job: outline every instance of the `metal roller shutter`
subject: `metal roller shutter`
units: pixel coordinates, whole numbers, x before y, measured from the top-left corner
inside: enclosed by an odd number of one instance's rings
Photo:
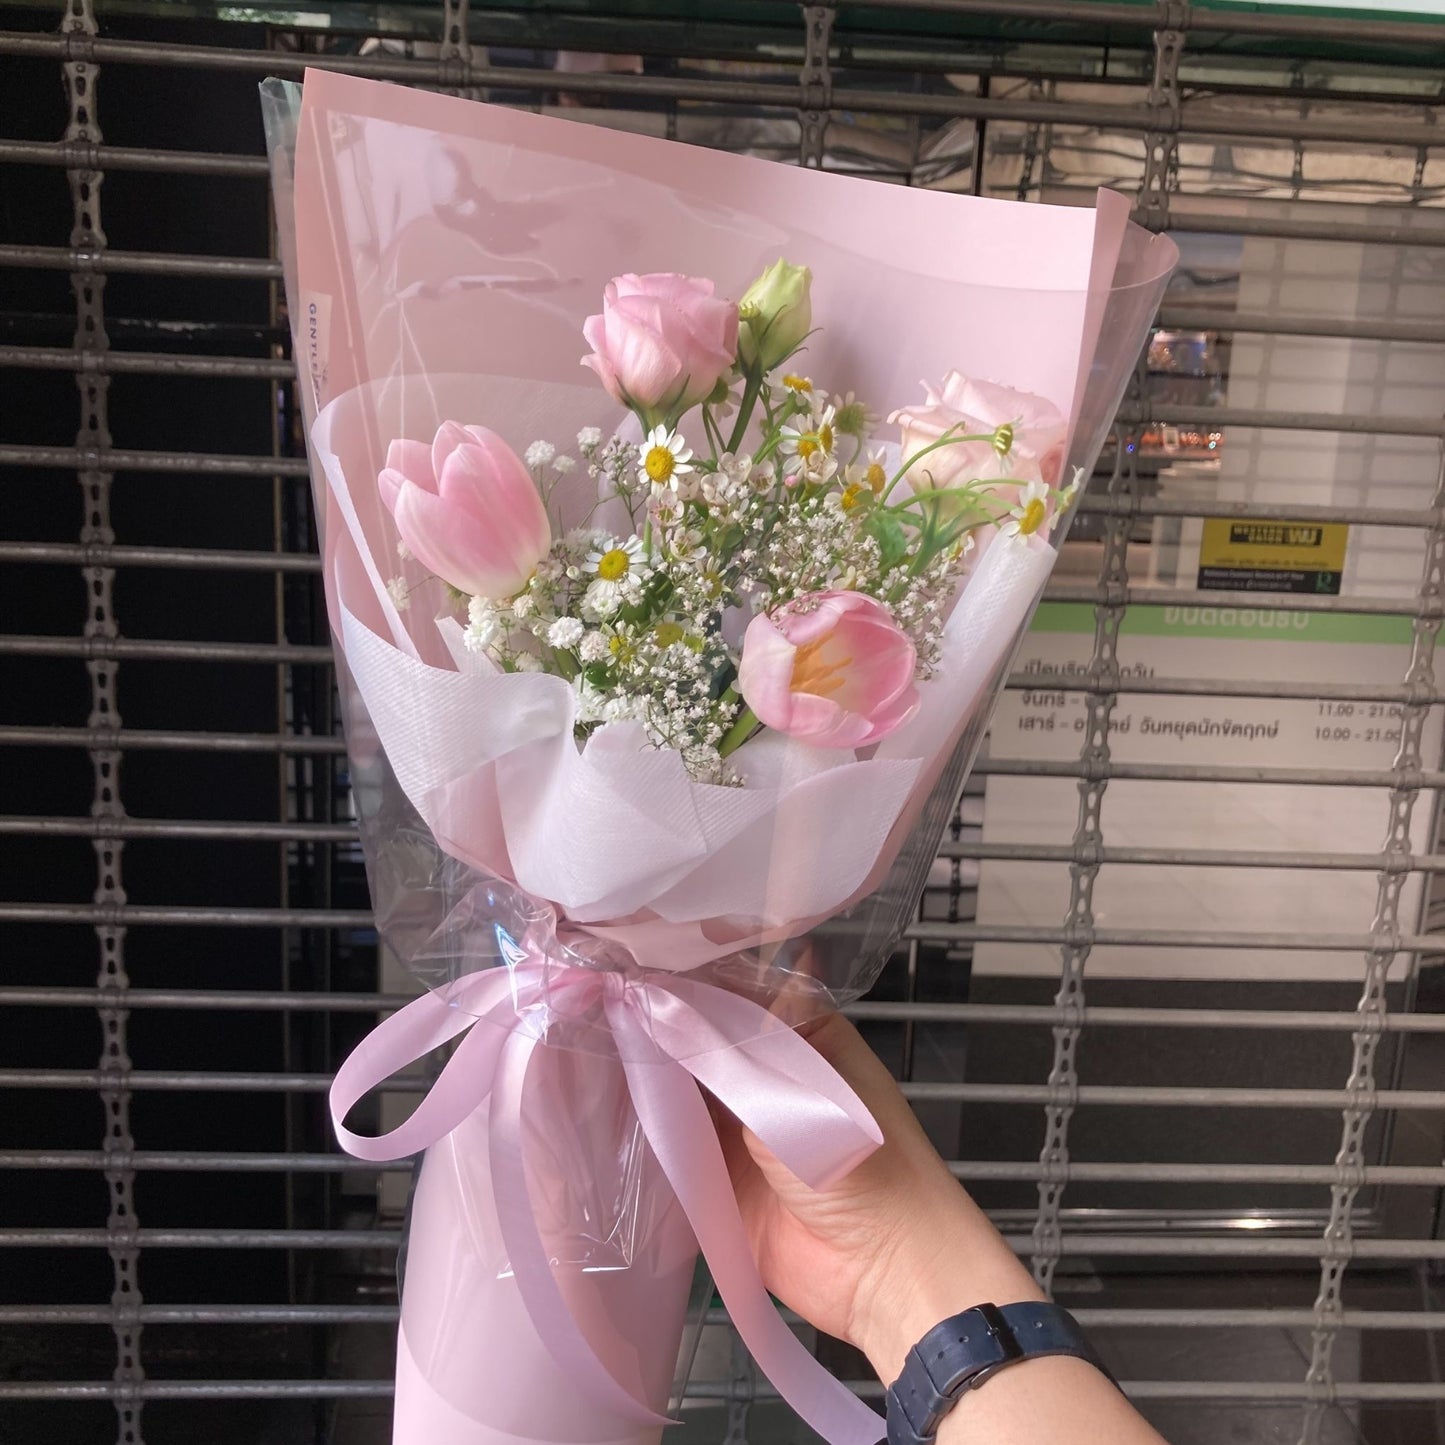
[[[377,948],[349,806],[266,190],[255,82],[318,64],[911,184],[1065,201],[1105,182],[1137,193],[1140,220],[1179,233],[1186,259],[1049,595],[1056,637],[1020,670],[900,955],[855,1016],[896,1071],[952,1166],[1097,1340],[1135,1398],[1173,1440],[1445,1441],[1440,1365],[1445,1024],[1435,883],[1442,760],[1435,645],[1445,606],[1445,160],[1439,151],[1445,24],[1268,9],[1043,0],[611,6],[105,4],[0,6],[0,558],[5,564],[0,1053],[0,1439],[17,1443],[383,1440],[405,1175],[339,1155],[321,1116],[329,1071],[406,982]],[[1351,531],[1349,572],[1303,592],[1200,589],[1201,525],[1281,523]],[[771,1439],[793,1430],[718,1321],[692,1389],[687,1428],[700,1439]],[[1291,630],[1399,662],[1393,671],[1253,674],[1195,645],[1246,628]],[[1213,747],[1264,705],[1315,718],[1298,756]],[[1305,845],[1258,821],[1284,805],[1319,821]],[[1207,900],[1172,923],[1149,912],[1153,892]],[[606,70],[557,68],[558,51],[624,57]],[[1205,834],[1140,823],[1217,809]],[[1323,492],[1287,472],[1300,455],[1333,470]],[[856,1377],[862,1361],[824,1341],[830,1363]],[[1319,924],[1298,921],[1313,888]]]

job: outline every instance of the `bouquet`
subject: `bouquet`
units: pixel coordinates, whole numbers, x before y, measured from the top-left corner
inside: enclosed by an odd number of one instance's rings
[[[1172,244],[1130,228],[1121,199],[1102,192],[1096,210],[1027,207],[885,188],[318,73],[264,90],[293,327],[308,391],[308,432],[357,805],[381,936],[429,990],[376,1028],[338,1071],[330,1101],[342,1145],[365,1159],[423,1154],[409,1225],[398,1348],[395,1439],[402,1445],[512,1440],[614,1442],[654,1440],[685,1373],[684,1335],[699,1248],[742,1336],[785,1397],[833,1445],[869,1445],[881,1421],[821,1369],[774,1310],[753,1265],[702,1090],[743,1119],[801,1179],[819,1185],[851,1168],[881,1141],[867,1110],[789,1025],[867,988],[900,934],[1174,260]],[[409,1120],[378,1140],[344,1124],[367,1091],[454,1038],[459,1044]]]

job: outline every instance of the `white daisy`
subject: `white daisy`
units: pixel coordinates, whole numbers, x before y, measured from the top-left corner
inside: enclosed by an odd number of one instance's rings
[[[1041,480],[1032,481],[1025,487],[1000,527],[1000,531],[1004,536],[1027,537],[1039,532],[1048,521],[1048,505],[1050,490]]]
[[[693,453],[686,446],[680,433],[668,431],[667,427],[659,425],[653,429],[639,449],[639,481],[656,489],[677,491],[680,477],[693,471],[690,463]]]
[[[834,423],[834,409],[830,404],[815,416],[810,416],[805,424],[800,417],[798,425],[783,427],[781,434],[781,452],[786,457],[795,457],[800,465],[806,480],[814,483],[828,480],[837,471],[837,463],[834,453],[836,438]]]
[[[626,623],[604,623],[599,630],[606,643],[608,654],[623,664],[629,663],[635,656],[637,643],[632,626]]]
[[[587,553],[585,565],[581,570],[583,578],[590,579],[584,599],[584,611],[599,619],[611,617],[624,603],[634,599],[640,592],[641,585],[650,575],[652,570],[641,539],[634,535],[622,541],[603,539]]]
[[[846,471],[846,481],[849,486],[869,490],[876,496],[882,493],[887,484],[889,475],[887,470],[885,449],[880,447],[868,455],[867,459],[850,465]]]
[[[845,395],[833,397],[834,421],[835,429],[840,433],[860,439],[866,439],[878,426],[878,418],[851,390]]]
[[[723,419],[730,417],[740,405],[742,392],[745,386],[745,378],[740,375],[730,381],[721,400],[710,404],[710,409],[716,418]]]
[[[834,454],[820,450],[798,459],[802,463],[799,481],[815,485],[821,485],[830,481],[839,469],[839,460]]]

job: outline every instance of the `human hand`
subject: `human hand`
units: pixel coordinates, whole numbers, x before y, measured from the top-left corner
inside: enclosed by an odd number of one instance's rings
[[[820,1329],[862,1349],[885,1384],[897,1377],[908,1349],[938,1321],[984,1301],[1005,1303],[1043,1298],[1031,1276],[952,1176],[930,1143],[897,1085],[851,1024],[835,1013],[803,1033],[868,1106],[884,1134],[884,1145],[844,1179],[826,1190],[814,1191],[789,1172],[758,1139],[729,1118],[718,1125],[740,1207],[765,1284],[782,1301]]]

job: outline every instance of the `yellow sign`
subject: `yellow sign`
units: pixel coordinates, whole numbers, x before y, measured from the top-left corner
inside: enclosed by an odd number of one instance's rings
[[[1346,524],[1265,520],[1214,518],[1204,520],[1200,548],[1198,588],[1210,590],[1339,594],[1350,529]]]

